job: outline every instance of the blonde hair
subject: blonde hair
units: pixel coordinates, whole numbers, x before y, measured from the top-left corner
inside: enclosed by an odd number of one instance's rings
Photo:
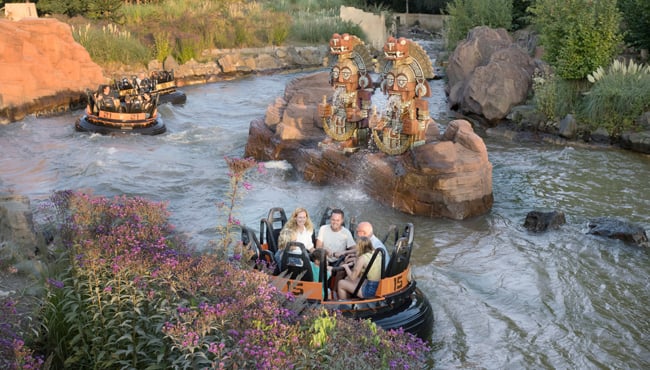
[[[286,228],[283,228],[280,233],[278,237],[278,250],[283,250],[289,242],[294,241],[297,239],[297,234],[295,230]]]
[[[304,212],[306,215],[305,228],[308,230],[313,231],[314,229],[313,224],[311,220],[308,212],[305,208],[299,207],[300,208],[296,208],[292,213],[291,216],[285,225],[285,228],[287,228],[295,230],[297,227],[297,222],[296,217],[297,219],[298,214]]]
[[[356,246],[356,250],[357,256],[360,256],[366,253],[375,251],[374,250],[374,248],[370,239],[371,238],[364,237],[360,237],[357,242]]]

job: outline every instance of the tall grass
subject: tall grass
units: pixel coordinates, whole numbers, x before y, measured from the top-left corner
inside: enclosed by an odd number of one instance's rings
[[[330,9],[325,9],[317,11],[298,11],[293,14],[294,23],[291,28],[290,39],[310,43],[317,43],[328,42],[333,33],[346,33],[353,34],[362,39],[366,38],[365,34],[358,25],[348,21],[343,21],[338,15],[338,10]]]
[[[230,2],[203,0],[164,0],[160,2],[141,4],[129,3],[122,6],[124,29],[131,30],[132,38],[139,40],[138,50],[142,48],[150,48],[149,55],[161,60],[172,54],[181,64],[193,58],[199,60],[204,49],[219,48],[261,47],[272,45],[282,45],[288,41],[297,44],[327,42],[333,33],[351,33],[363,38],[365,37],[359,26],[350,22],[343,22],[339,16],[340,5],[363,5],[363,2],[336,0],[317,1],[313,0]],[[93,59],[98,62],[113,61],[112,50],[119,50],[128,47],[119,38],[98,41],[96,36],[82,44],[88,49]],[[140,58],[140,51],[135,51],[124,63]],[[115,44],[107,46],[111,42]]]
[[[128,31],[113,24],[103,25],[105,26],[92,25],[89,23],[84,26],[72,26],[72,32],[73,38],[83,46],[89,53],[94,61],[101,64],[116,62],[133,65],[141,64],[146,66],[152,55],[151,49],[146,46]]]
[[[599,68],[587,77],[593,85],[584,98],[581,111],[584,118],[591,128],[604,127],[612,134],[619,134],[623,131],[633,128],[635,120],[644,112],[650,110],[650,66],[636,64],[632,59],[627,63],[616,60],[607,69]]]

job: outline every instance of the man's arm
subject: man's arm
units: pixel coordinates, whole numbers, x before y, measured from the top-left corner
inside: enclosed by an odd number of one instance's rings
[[[323,228],[322,225],[319,229],[318,235],[316,239],[315,248],[323,248],[324,245],[323,242],[324,235]]]

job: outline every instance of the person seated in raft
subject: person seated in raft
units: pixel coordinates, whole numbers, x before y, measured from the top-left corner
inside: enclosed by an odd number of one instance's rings
[[[324,249],[315,249],[310,253],[310,257],[313,275],[313,282],[319,282],[320,272],[320,262],[322,258],[326,253]],[[329,280],[331,274],[332,266],[326,266],[327,270],[327,279]]]
[[[384,265],[387,269],[389,263],[390,255],[386,247],[381,240],[374,235],[373,227],[371,223],[366,221],[362,221],[357,225],[356,234],[357,237],[366,237],[370,239],[374,248],[377,249],[382,249],[384,252]]]
[[[281,263],[282,257],[283,252],[288,243],[292,241],[296,241],[297,238],[295,230],[286,228],[283,228],[278,237],[278,250],[276,251],[274,256],[276,264],[278,268]],[[300,249],[296,247],[295,249]]]
[[[368,266],[374,252],[371,240],[366,237],[360,237],[356,245],[357,259],[352,270],[351,263],[342,264],[347,276],[338,282],[337,292],[338,298],[342,300],[349,299],[356,288],[364,272],[368,269],[367,276],[357,294],[358,298],[367,298],[375,296],[381,277],[381,262],[380,258],[376,258],[372,265]]]
[[[314,229],[313,224],[306,209],[298,206],[293,212],[289,219],[284,226],[283,229],[290,229],[296,232],[296,241],[301,242],[305,247],[308,252],[312,252],[314,245],[313,241],[314,239]]]
[[[348,249],[355,245],[355,242],[350,231],[343,226],[344,216],[343,210],[339,209],[333,209],[330,216],[330,224],[322,225],[319,230],[316,242],[316,248],[323,248],[328,252],[328,257],[332,257],[331,263],[336,263],[339,258],[340,257],[354,252],[354,249]]]
[[[326,254],[326,251],[323,249],[314,249],[310,254],[310,258],[312,271],[313,275],[313,282],[319,282],[320,276],[320,269],[321,265],[320,263],[323,258]],[[326,276],[326,280],[329,281],[331,274],[332,266],[326,266],[327,270]],[[326,295],[325,291],[323,291],[323,295]]]
[[[114,95],[111,90],[110,85],[103,85],[101,91],[94,96],[96,102],[99,108],[99,109],[109,111],[117,112],[120,108],[120,101]]]
[[[154,118],[156,114],[156,110],[154,106],[153,108],[153,102],[150,94],[145,92],[142,96],[142,112],[151,113],[152,118],[153,116]]]

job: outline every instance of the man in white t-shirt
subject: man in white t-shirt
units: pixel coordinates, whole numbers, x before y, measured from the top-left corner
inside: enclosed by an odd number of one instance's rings
[[[340,209],[334,209],[331,213],[329,224],[321,226],[319,230],[316,242],[316,248],[324,248],[330,257],[338,258],[350,251],[354,252],[353,248],[356,244],[350,231],[343,226],[344,216],[344,212]]]

